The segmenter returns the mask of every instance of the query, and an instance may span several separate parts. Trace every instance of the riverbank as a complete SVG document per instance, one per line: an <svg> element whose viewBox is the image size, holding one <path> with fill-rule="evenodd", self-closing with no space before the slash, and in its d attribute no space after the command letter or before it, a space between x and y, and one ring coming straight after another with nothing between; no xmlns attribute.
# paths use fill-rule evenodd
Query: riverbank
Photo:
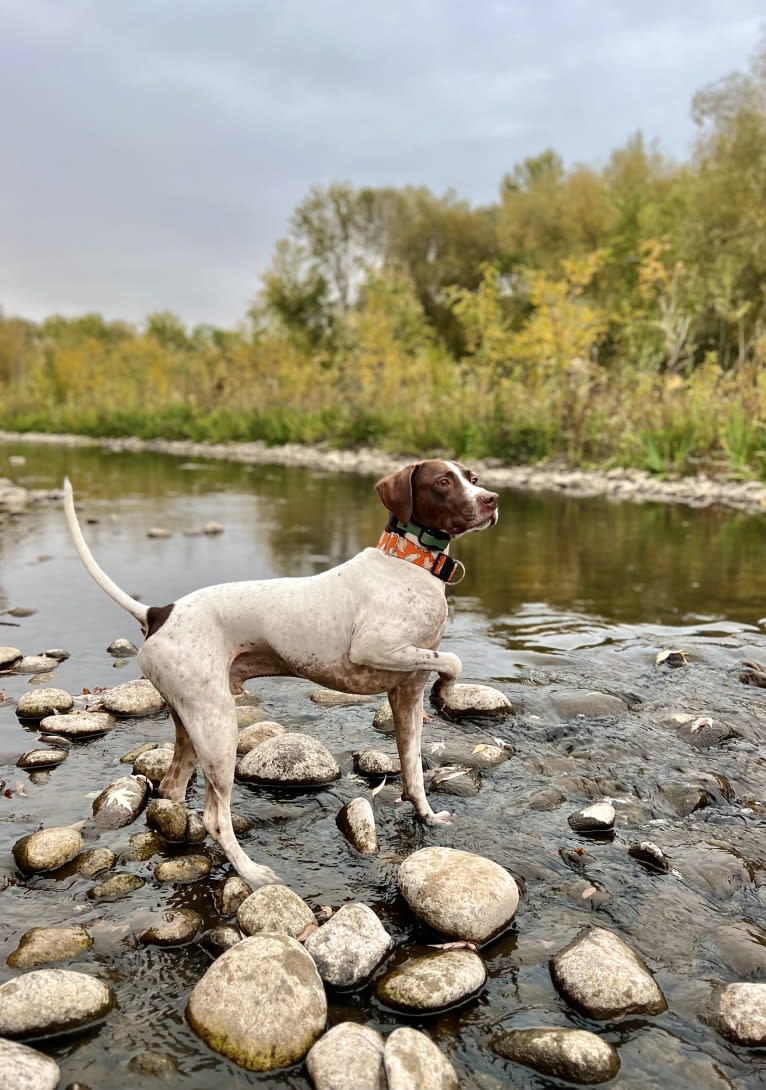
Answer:
<svg viewBox="0 0 766 1090"><path fill-rule="evenodd" d="M605 471L576 469L557 463L543 463L531 465L505 465L498 458L472 462L483 483L493 488L566 494L576 497L605 496L616 501L678 503L696 507L722 506L754 514L766 511L766 482L703 475L659 477L641 469L614 468ZM34 432L17 433L0 431L0 443L63 445L74 447L99 447L112 452L155 452L187 459L199 458L231 461L248 464L278 464L330 471L377 475L388 473L415 456L368 448L337 450L325 445L287 444L275 447L258 441L204 444L195 441L127 438L113 439L74 435L56 435Z"/></svg>

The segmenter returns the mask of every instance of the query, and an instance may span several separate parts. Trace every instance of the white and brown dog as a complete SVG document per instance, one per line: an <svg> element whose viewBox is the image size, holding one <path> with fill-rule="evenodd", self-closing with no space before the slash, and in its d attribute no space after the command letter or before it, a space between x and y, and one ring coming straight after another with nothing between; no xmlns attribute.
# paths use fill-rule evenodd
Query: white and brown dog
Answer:
<svg viewBox="0 0 766 1090"><path fill-rule="evenodd" d="M387 693L392 708L403 783L402 798L410 800L420 821L431 824L448 820L447 812L434 813L425 795L421 759L424 685L433 671L443 699L462 669L457 655L438 651L448 615L444 587L460 566L447 554L451 538L496 524L499 496L478 486L476 475L458 462L431 460L408 466L376 483L377 493L391 515L377 548L368 548L339 566L313 576L220 584L197 590L163 607L145 607L122 590L99 568L84 539L75 513L71 485L65 481L65 512L82 563L101 588L139 622L146 638L139 655L140 666L169 705L176 729L175 757L159 788L163 797L182 802L197 760L207 780L203 823L240 875L254 887L281 881L270 868L254 863L239 845L231 824L230 803L236 760L237 726L234 697L247 679L269 676L298 676L339 691L368 694Z"/></svg>

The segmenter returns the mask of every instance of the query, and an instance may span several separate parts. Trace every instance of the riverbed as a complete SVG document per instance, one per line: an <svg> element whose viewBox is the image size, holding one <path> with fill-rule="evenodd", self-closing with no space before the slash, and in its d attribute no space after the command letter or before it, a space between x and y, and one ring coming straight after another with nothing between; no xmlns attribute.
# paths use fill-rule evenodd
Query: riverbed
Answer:
<svg viewBox="0 0 766 1090"><path fill-rule="evenodd" d="M476 793L438 796L454 815L452 825L423 830L387 786L374 800L381 852L368 860L353 854L334 823L343 802L370 789L352 770L352 752L368 747L393 750L393 739L371 726L377 704L330 708L315 703L308 683L280 679L249 683L271 719L321 738L342 766L343 777L324 791L286 796L236 785L234 808L254 822L245 850L273 868L315 909L362 900L376 911L402 948L429 941L397 893L396 865L415 848L437 843L484 854L511 871L523 890L513 928L483 951L490 977L481 995L459 1009L416 1021L451 1059L465 1087L544 1087L561 1085L495 1055L491 1042L499 1029L552 1025L594 1029L619 1049L622 1067L610 1086L621 1088L760 1088L766 1077L764 1053L732 1046L711 1029L704 1014L715 981L766 980L766 697L758 664L766 663L766 573L759 499L741 509L720 503L616 502L614 497L503 487L498 527L458 542L452 551L466 566L466 579L449 594L453 617L442 647L462 657L465 679L493 686L509 696L517 714L501 722L449 723L431 710L423 751L432 769L459 743L498 740L514 752L506 763L479 775ZM86 534L99 561L121 586L147 603L163 604L202 584L318 572L375 542L386 519L373 490L378 464L323 468L206 458L202 453L17 442L0 443L0 472L31 491L56 489L65 473L72 479ZM179 1090L251 1086L309 1088L303 1066L269 1076L248 1075L213 1053L192 1032L183 1016L190 989L211 960L201 941L172 951L139 945L134 938L162 908L190 905L212 926L219 921L216 895L230 870L217 854L208 883L168 889L151 880L155 860L129 864L148 884L124 899L96 907L87 897L89 883L78 876L20 879L9 852L15 840L34 829L86 819L93 795L128 770L119 758L139 743L173 738L167 718L125 720L104 738L74 746L60 767L29 777L15 762L38 738L17 721L13 704L38 678L13 673L0 678L0 777L6 785L0 804L0 982L15 975L5 960L30 927L81 922L94 935L94 947L73 965L110 982L120 1006L96 1030L39 1045L61 1065L63 1081L118 1088L158 1085L129 1066L148 1049L171 1057ZM79 695L141 676L135 658L115 659L105 649L118 636L139 640L135 625L88 579L67 536L60 504L51 498L0 522L0 611L0 641L32 654L56 647L71 653L47 682ZM666 1014L595 1024L569 1008L552 985L547 960L585 926L612 929L644 957L669 1001ZM364 989L331 997L331 1022L351 1018L387 1031L403 1022ZM570 812L606 798L618 811L615 837L586 841L567 825ZM629 845L648 839L671 861L668 874L647 869L628 854ZM144 821L98 839L119 854ZM201 784L193 783L189 805L201 808ZM212 519L223 528L217 535L201 532Z"/></svg>

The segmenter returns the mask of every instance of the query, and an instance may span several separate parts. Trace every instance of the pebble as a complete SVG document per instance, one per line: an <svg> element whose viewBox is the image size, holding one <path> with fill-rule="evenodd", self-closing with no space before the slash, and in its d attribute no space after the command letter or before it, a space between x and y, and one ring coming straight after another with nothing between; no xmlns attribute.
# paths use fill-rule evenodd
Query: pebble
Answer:
<svg viewBox="0 0 766 1090"><path fill-rule="evenodd" d="M169 947L184 945L192 941L203 927L202 917L196 911L186 908L178 908L163 912L160 920L154 925L139 933L138 939L142 944Z"/></svg>
<svg viewBox="0 0 766 1090"><path fill-rule="evenodd" d="M56 1062L42 1053L23 1044L0 1038L0 1090L56 1090L60 1081L60 1070Z"/></svg>
<svg viewBox="0 0 766 1090"><path fill-rule="evenodd" d="M316 924L315 916L306 903L288 886L273 884L260 888L245 898L239 906L236 913L238 925L246 936L253 935L260 932L275 932L296 938L304 933L308 927Z"/></svg>
<svg viewBox="0 0 766 1090"><path fill-rule="evenodd" d="M376 915L367 905L360 903L350 903L343 906L324 924L306 938L304 946L316 963L320 975L325 983L333 987L342 988L356 987L366 980L393 945L393 940Z"/></svg>
<svg viewBox="0 0 766 1090"><path fill-rule="evenodd" d="M126 638L117 638L108 645L106 649L107 653L116 657L130 657L138 654L138 649L132 641Z"/></svg>
<svg viewBox="0 0 766 1090"><path fill-rule="evenodd" d="M444 847L426 847L412 854L400 865L398 879L401 892L415 915L429 926L450 937L482 945L496 936L509 925L518 907L519 891L515 880L506 870L490 859L461 850Z"/></svg>
<svg viewBox="0 0 766 1090"><path fill-rule="evenodd" d="M628 848L628 854L652 872L668 873L670 868L670 862L664 851L651 841L632 842Z"/></svg>
<svg viewBox="0 0 766 1090"><path fill-rule="evenodd" d="M110 988L90 974L62 969L42 969L29 971L0 985L0 1035L14 1039L47 1035L74 1031L100 1020L114 1006L114 997Z"/></svg>
<svg viewBox="0 0 766 1090"><path fill-rule="evenodd" d="M394 730L393 712L387 698L379 707L375 713L372 724L373 728L382 732L390 732Z"/></svg>
<svg viewBox="0 0 766 1090"><path fill-rule="evenodd" d="M311 957L296 940L280 934L260 934L242 940L218 958L194 987L187 1008L187 1017L192 1028L210 1047L248 1070L269 1071L299 1063L324 1031L327 1017L327 1000L322 982Z"/></svg>
<svg viewBox="0 0 766 1090"><path fill-rule="evenodd" d="M130 824L144 808L149 789L148 781L143 777L123 776L105 788L93 801L92 810L96 822L103 827L116 828Z"/></svg>
<svg viewBox="0 0 766 1090"><path fill-rule="evenodd" d="M54 748L38 749L27 751L20 756L17 761L17 766L25 770L48 769L55 767L62 763L67 758L67 750Z"/></svg>
<svg viewBox="0 0 766 1090"><path fill-rule="evenodd" d="M227 879L222 888L220 898L220 914L226 918L234 916L241 905L253 891L249 885L239 876L235 875Z"/></svg>
<svg viewBox="0 0 766 1090"><path fill-rule="evenodd" d="M665 997L642 959L614 933L602 928L592 928L584 931L551 958L550 969L555 986L569 1003L588 1017L602 1020L630 1014L658 1014L667 1009Z"/></svg>
<svg viewBox="0 0 766 1090"><path fill-rule="evenodd" d="M173 882L187 884L199 881L205 878L210 874L211 862L207 856L200 854L193 854L166 860L156 866L154 872L155 879L162 882Z"/></svg>
<svg viewBox="0 0 766 1090"><path fill-rule="evenodd" d="M125 872L117 872L87 891L87 896L90 900L107 901L116 900L126 896L145 885L145 880L140 876Z"/></svg>
<svg viewBox="0 0 766 1090"><path fill-rule="evenodd" d="M59 927L36 927L23 934L16 949L7 957L7 964L13 968L22 969L30 969L42 964L64 960L70 960L93 945L92 935L84 928L79 926L63 926Z"/></svg>
<svg viewBox="0 0 766 1090"><path fill-rule="evenodd" d="M137 757L133 765L133 775L143 775L156 787L160 785L170 766L174 755L174 748L170 746L164 746L145 751Z"/></svg>
<svg viewBox="0 0 766 1090"><path fill-rule="evenodd" d="M398 756L371 749L367 749L353 754L353 767L356 772L368 776L400 776L402 771Z"/></svg>
<svg viewBox="0 0 766 1090"><path fill-rule="evenodd" d="M483 988L487 978L487 970L481 957L473 950L466 948L434 950L422 956L409 959L384 975L376 984L376 995L385 1005L410 1013L422 1012L430 1013L457 1006L474 997Z"/></svg>
<svg viewBox="0 0 766 1090"><path fill-rule="evenodd" d="M378 842L373 809L368 799L364 797L357 797L345 805L337 815L336 822L343 834L361 855L371 855L378 852Z"/></svg>
<svg viewBox="0 0 766 1090"><path fill-rule="evenodd" d="M242 941L242 935L238 929L230 925L220 925L212 928L203 935L201 941L205 948L215 959L232 947Z"/></svg>
<svg viewBox="0 0 766 1090"><path fill-rule="evenodd" d="M747 1047L766 1047L766 982L740 982L729 984L715 990L710 1007L711 1020L718 1032L736 1044Z"/></svg>
<svg viewBox="0 0 766 1090"><path fill-rule="evenodd" d="M613 833L616 816L615 808L608 802L599 802L588 806L569 815L567 820L572 829L582 834L601 835Z"/></svg>
<svg viewBox="0 0 766 1090"><path fill-rule="evenodd" d="M140 679L116 686L104 693L101 699L102 706L107 711L115 715L125 717L137 717L153 715L163 710L166 706L163 698L148 679Z"/></svg>
<svg viewBox="0 0 766 1090"><path fill-rule="evenodd" d="M322 743L307 734L285 732L265 741L242 757L237 767L237 776L244 781L265 784L280 784L292 786L317 786L329 783L340 777L340 768L332 755Z"/></svg>
<svg viewBox="0 0 766 1090"><path fill-rule="evenodd" d="M352 1022L344 1022L334 1026L313 1045L306 1058L306 1065L315 1090L382 1090L384 1072L383 1066L384 1042L382 1035L371 1027Z"/></svg>
<svg viewBox="0 0 766 1090"><path fill-rule="evenodd" d="M146 821L149 828L159 832L169 843L182 843L186 839L188 824L188 817L186 809L182 803L166 799L152 799L148 804L146 810Z"/></svg>
<svg viewBox="0 0 766 1090"><path fill-rule="evenodd" d="M504 1057L516 1061L545 1075L579 1084L597 1084L614 1078L620 1068L620 1060L615 1048L595 1034L587 1030L550 1028L531 1028L506 1031L492 1043L494 1050Z"/></svg>
<svg viewBox="0 0 766 1090"><path fill-rule="evenodd" d="M108 713L92 711L76 711L67 713L46 716L40 723L40 730L51 731L74 740L85 740L104 735L116 725L116 719Z"/></svg>
<svg viewBox="0 0 766 1090"><path fill-rule="evenodd" d="M285 728L278 723L271 721L266 720L250 722L239 731L237 742L237 753L243 755L269 739L285 733ZM252 715L253 709L238 709L238 711L245 711Z"/></svg>
<svg viewBox="0 0 766 1090"><path fill-rule="evenodd" d="M25 693L19 698L16 708L16 714L19 719L41 720L48 716L60 713L67 713L73 708L74 702L73 697L65 690L54 688L40 688Z"/></svg>
<svg viewBox="0 0 766 1090"><path fill-rule="evenodd" d="M480 717L502 719L514 714L514 710L511 701L500 691L489 686L473 684L455 684L446 699L438 693L438 689L432 690L432 702L445 717L455 720L472 717Z"/></svg>
<svg viewBox="0 0 766 1090"><path fill-rule="evenodd" d="M69 827L55 827L39 830L22 838L14 844L12 851L16 863L20 870L27 874L42 873L58 869L76 857L82 849L83 838L79 830Z"/></svg>
<svg viewBox="0 0 766 1090"><path fill-rule="evenodd" d="M50 649L40 652L42 656L54 659L59 662L65 661L70 658L70 652L61 648L53 648L55 649Z"/></svg>
<svg viewBox="0 0 766 1090"><path fill-rule="evenodd" d="M407 1027L400 1027L393 1031L386 1040L384 1052L384 1064L388 1090L458 1090L458 1080L453 1066L434 1043L423 1032Z"/></svg>

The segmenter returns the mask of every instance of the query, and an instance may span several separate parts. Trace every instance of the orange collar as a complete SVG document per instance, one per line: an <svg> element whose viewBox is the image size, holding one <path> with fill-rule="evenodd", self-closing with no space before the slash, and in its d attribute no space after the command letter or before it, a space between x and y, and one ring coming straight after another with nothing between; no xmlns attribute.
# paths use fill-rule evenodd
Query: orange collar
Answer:
<svg viewBox="0 0 766 1090"><path fill-rule="evenodd" d="M466 573L461 562L453 559L445 552L439 549L429 549L412 540L401 533L386 529L382 534L376 548L386 554L406 561L426 570L447 584L460 582ZM459 569L461 573L458 578L453 579Z"/></svg>

